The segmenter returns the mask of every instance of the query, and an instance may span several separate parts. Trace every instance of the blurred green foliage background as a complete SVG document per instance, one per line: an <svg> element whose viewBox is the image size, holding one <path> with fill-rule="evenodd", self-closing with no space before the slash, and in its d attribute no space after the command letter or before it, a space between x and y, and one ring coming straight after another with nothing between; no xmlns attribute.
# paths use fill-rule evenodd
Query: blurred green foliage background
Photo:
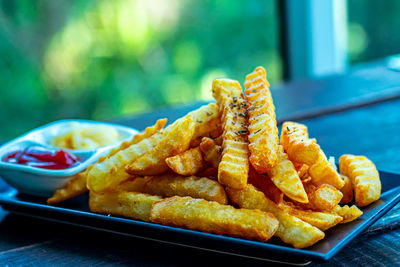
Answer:
<svg viewBox="0 0 400 267"><path fill-rule="evenodd" d="M363 61L367 61L376 59L391 55L400 53L400 0L348 0L348 46L350 63L355 64Z"/></svg>
<svg viewBox="0 0 400 267"><path fill-rule="evenodd" d="M276 1L238 1L220 0L216 1L138 0L100 0L96 1L26 0L11 1L5 0L0 4L0 81L1 87L0 140L11 138L39 125L61 118L77 118L104 119L151 110L157 107L198 100L211 99L210 85L213 78L228 77L243 80L244 74L259 64L268 67L270 81L279 81L282 77L282 65L279 53Z"/></svg>
<svg viewBox="0 0 400 267"><path fill-rule="evenodd" d="M245 74L259 64L267 68L269 80L273 83L281 81L283 76L283 65L279 40L280 32L278 2L274 0L263 1L259 0L207 0L203 1L187 0L91 0L0 0L0 142L13 138L28 130L48 122L64 118L84 118L102 120L148 111L158 107L194 101L211 99L210 86L214 78L227 77L243 81ZM400 19L398 15L400 8L400 1L386 0L383 6L380 1L349 0L349 59L354 63L400 52Z"/></svg>

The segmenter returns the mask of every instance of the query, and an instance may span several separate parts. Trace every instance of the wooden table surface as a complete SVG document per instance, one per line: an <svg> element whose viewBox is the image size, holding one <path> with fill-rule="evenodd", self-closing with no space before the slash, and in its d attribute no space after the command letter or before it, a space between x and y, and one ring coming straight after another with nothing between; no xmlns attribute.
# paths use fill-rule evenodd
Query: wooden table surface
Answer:
<svg viewBox="0 0 400 267"><path fill-rule="evenodd" d="M296 119L308 126L311 136L316 138L321 146L328 155L338 157L343 153L363 154L373 160L379 169L400 173L400 72L389 71L380 62L361 67L348 74L315 81L301 81L280 85L272 89L279 122L288 119ZM151 266L212 266L221 264L239 266L256 266L269 265L265 262L152 242L55 223L8 213L0 208L0 266L63 265L128 265ZM327 265L338 266L391 266L400 265L400 207L399 205L371 227L358 238L348 245L328 263L311 263L311 266ZM167 108L138 116L116 120L120 123L141 129L152 124L158 117L168 117L170 122L203 103L197 103L181 107Z"/></svg>

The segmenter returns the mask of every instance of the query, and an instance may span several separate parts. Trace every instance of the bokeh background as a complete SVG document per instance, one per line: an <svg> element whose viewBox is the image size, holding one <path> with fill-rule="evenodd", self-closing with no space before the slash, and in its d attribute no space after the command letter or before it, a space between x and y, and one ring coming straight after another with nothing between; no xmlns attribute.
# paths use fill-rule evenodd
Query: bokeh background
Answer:
<svg viewBox="0 0 400 267"><path fill-rule="evenodd" d="M202 1L188 0L183 1L171 0L99 0L95 1L83 0L2 0L0 7L0 142L16 137L25 131L57 119L68 118L81 118L104 120L145 112L161 107L195 101L211 99L210 85L213 78L228 77L242 81L246 73L258 64L267 67L269 81L273 84L283 81L285 71L281 41L282 26L278 1L272 0L206 0ZM350 65L400 53L400 0L386 0L384 5L374 0L348 0L348 50Z"/></svg>

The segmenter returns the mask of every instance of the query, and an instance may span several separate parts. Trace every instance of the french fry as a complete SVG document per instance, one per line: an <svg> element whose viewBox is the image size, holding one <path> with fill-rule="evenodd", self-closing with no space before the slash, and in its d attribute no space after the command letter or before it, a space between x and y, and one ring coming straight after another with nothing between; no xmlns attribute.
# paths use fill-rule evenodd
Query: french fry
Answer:
<svg viewBox="0 0 400 267"><path fill-rule="evenodd" d="M281 139L281 143L288 154L290 159L295 162L307 164L309 167L308 173L312 178L311 182L316 185L329 184L334 186L339 189L343 187L344 183L332 164L328 160L319 145L317 144L315 139L309 139L307 127L303 124L292 122L284 122L282 126Z"/></svg>
<svg viewBox="0 0 400 267"><path fill-rule="evenodd" d="M216 129L207 133L203 136L199 136L195 138L192 138L190 145L190 148L198 147L202 141L203 138L209 138L213 140L216 139L221 136L222 132L222 125L219 124Z"/></svg>
<svg viewBox="0 0 400 267"><path fill-rule="evenodd" d="M228 204L228 200L224 188L216 181L203 177L199 177L193 176L189 177L185 177L174 174L165 174L167 175L155 176L150 176L143 178L134 178L120 185L118 189L122 190L139 192L154 195L159 195L163 197L182 196L189 196L195 198L200 198L211 201L215 201L221 204Z"/></svg>
<svg viewBox="0 0 400 267"><path fill-rule="evenodd" d="M339 167L341 172L345 175L349 177L352 183L354 190L355 197L355 201L357 205L362 207L370 204L375 201L379 199L381 192L381 183L380 179L379 174L374 164L369 159L364 156L342 155L339 160Z"/></svg>
<svg viewBox="0 0 400 267"><path fill-rule="evenodd" d="M151 211L150 220L155 223L180 227L223 235L224 234L257 240L264 242L270 239L277 230L279 223L277 219L272 214L256 210L236 209L231 206L218 204L219 203L202 199L195 199L188 197L178 197L174 197L165 199L154 203Z"/></svg>
<svg viewBox="0 0 400 267"><path fill-rule="evenodd" d="M339 190L342 192L343 196L341 203L344 204L350 203L353 199L353 189L351 181L347 176L343 175L341 175L342 180L344 181L344 186Z"/></svg>
<svg viewBox="0 0 400 267"><path fill-rule="evenodd" d="M229 188L226 189L231 201L238 205L239 207L249 209L258 209L263 211L272 213L279 220L279 226L275 235L282 239L286 243L293 245L296 248L304 248L312 245L324 238L325 234L317 228L307 223L288 213L287 212L265 196L262 192L258 191L254 186L248 184L245 189L240 190Z"/></svg>
<svg viewBox="0 0 400 267"><path fill-rule="evenodd" d="M213 81L212 89L214 98L215 98L222 114L221 120L223 124L223 142L222 147L223 149L221 162L218 167L218 179L220 183L230 187L239 189L245 187L247 183L249 166L248 155L248 146L246 122L246 106L240 84L236 81L227 79L218 79Z"/></svg>
<svg viewBox="0 0 400 267"><path fill-rule="evenodd" d="M72 180L68 181L66 185L62 188L57 190L51 198L47 199L47 204L52 205L54 205L61 202L79 195L84 193L87 191L86 182L86 172L81 172L83 173L78 173Z"/></svg>
<svg viewBox="0 0 400 267"><path fill-rule="evenodd" d="M183 175L194 175L205 168L207 165L203 158L202 154L199 147L196 147L171 157L165 159L166 163L171 170L178 174Z"/></svg>
<svg viewBox="0 0 400 267"><path fill-rule="evenodd" d="M308 198L297 172L292 163L288 158L287 154L283 150L282 146L280 144L278 147L278 160L275 166L268 171L268 174L274 184L288 197L298 202L303 203L308 203Z"/></svg>
<svg viewBox="0 0 400 267"><path fill-rule="evenodd" d="M274 104L264 68L258 67L245 77L245 95L238 81L226 79L213 80L212 93L217 102L200 107L163 129L167 119L160 120L155 124L113 150L77 175L62 188L56 191L53 197L47 200L52 205L80 194L89 189L89 206L91 211L103 214L127 217L140 220L213 233L241 237L252 240L266 241L274 235L296 248L305 248L313 245L325 237L324 231L340 223L350 222L361 216L362 212L357 206L339 205L351 202L354 194L356 205L365 206L378 199L381 192L381 183L375 165L364 156L343 155L340 159L340 169L344 175L339 175L333 156L328 159L315 139L310 139L306 125L293 122L284 122L279 140ZM60 145L72 147L88 147L117 142L117 134L106 129L86 129L76 128L56 140Z"/></svg>
<svg viewBox="0 0 400 267"><path fill-rule="evenodd" d="M166 119L158 120L154 126L149 127L141 134L136 135L131 142L123 142L119 148L111 150L108 155L98 160L98 162L88 167L87 172L87 186L89 190L96 192L101 192L105 190L116 186L120 183L128 179L131 176L125 172L125 166L129 164L131 161L144 154L151 149L163 138L163 134L160 132L166 123Z"/></svg>
<svg viewBox="0 0 400 267"><path fill-rule="evenodd" d="M112 214L118 216L122 216L140 220L145 221L149 221L150 213L152 205L157 201L161 201L161 197L157 196L153 196L145 194L133 192L121 192L117 191L115 192L107 192L103 194L100 193L90 192L89 199L89 206L91 211L97 213L105 214L107 215Z"/></svg>
<svg viewBox="0 0 400 267"><path fill-rule="evenodd" d="M204 137L201 142L200 145L200 149L203 153L205 161L206 161L211 164L212 167L217 168L218 168L220 162L222 157L222 147L216 144L214 140L210 138L206 137Z"/></svg>
<svg viewBox="0 0 400 267"><path fill-rule="evenodd" d="M264 173L270 170L276 163L278 159L278 145L279 141L277 124L276 120L275 109L268 82L266 78L266 70L262 67L257 67L253 72L247 75L244 85L247 103L248 119L249 124L248 128L249 132L248 139L249 139L250 161L257 172Z"/></svg>
<svg viewBox="0 0 400 267"><path fill-rule="evenodd" d="M158 142L156 146L137 158L129 165L125 169L130 175L154 175L162 173L168 170L168 166L164 159L178 154L188 149L195 129L195 124L191 116L187 115L166 128L163 138Z"/></svg>
<svg viewBox="0 0 400 267"><path fill-rule="evenodd" d="M304 178L308 173L308 169L309 169L308 165L301 163L296 163L294 162L293 164L301 180L303 180L303 176Z"/></svg>
<svg viewBox="0 0 400 267"><path fill-rule="evenodd" d="M194 133L192 137L192 141L197 140L201 141L202 137L210 136L215 137L219 136L222 132L221 125L220 114L218 105L215 103L211 103L203 106L198 109L188 113L192 118L195 123L195 128Z"/></svg>
<svg viewBox="0 0 400 267"><path fill-rule="evenodd" d="M317 187L310 185L305 185L305 189L308 195L309 203L305 204L300 204L301 207L305 209L311 209L317 211L330 211L338 205L342 199L343 195L339 190L332 186L327 184L324 184Z"/></svg>
<svg viewBox="0 0 400 267"><path fill-rule="evenodd" d="M249 172L249 178L248 182L263 192L266 196L267 197L272 200L276 203L279 203L283 201L283 194L280 189L275 186L275 185L267 175L257 173L257 171L251 166L250 165Z"/></svg>
<svg viewBox="0 0 400 267"><path fill-rule="evenodd" d="M343 217L343 221L340 223L347 223L352 221L356 219L362 215L363 213L357 206L353 205L350 207L347 205L341 206L337 205L333 210L333 212L337 213L338 215Z"/></svg>
<svg viewBox="0 0 400 267"><path fill-rule="evenodd" d="M302 177L301 176L301 180L303 184L303 186L311 182L311 178L312 179L310 175L307 174L305 175Z"/></svg>
<svg viewBox="0 0 400 267"><path fill-rule="evenodd" d="M167 119L161 119L156 122L155 126L147 127L144 132L137 134L129 141L125 141L117 148L112 149L106 156L100 157L96 163L88 166L88 168L83 172L79 173L62 188L56 191L52 197L47 200L48 205L54 205L58 203L76 196L82 194L87 191L87 176L89 172L96 164L100 164L108 158L113 156L118 152L125 149L130 146L136 144L146 138L150 137L163 128L167 121Z"/></svg>
<svg viewBox="0 0 400 267"><path fill-rule="evenodd" d="M287 121L282 124L282 127L280 141L281 144L291 160L298 163L303 163L309 165L314 164L318 159L318 154L320 150L319 146L314 139L309 139L307 127L303 124Z"/></svg>
<svg viewBox="0 0 400 267"><path fill-rule="evenodd" d="M146 184L153 176L139 177L141 176L131 176L129 179L123 182L116 187L113 191L123 191L130 192L147 193L151 195L159 195L161 194L151 193L146 192L145 188Z"/></svg>
<svg viewBox="0 0 400 267"><path fill-rule="evenodd" d="M298 218L316 227L322 231L324 231L336 225L341 222L343 218L335 213L329 212L320 212L309 210L305 210L299 209L287 203L280 203L280 207L286 210L285 211Z"/></svg>
<svg viewBox="0 0 400 267"><path fill-rule="evenodd" d="M309 174L312 178L311 182L316 185L329 184L335 187L340 190L344 185L344 183L339 174L335 169L335 168L327 159L325 155L322 150L321 150L319 154L319 158L317 162L309 167Z"/></svg>

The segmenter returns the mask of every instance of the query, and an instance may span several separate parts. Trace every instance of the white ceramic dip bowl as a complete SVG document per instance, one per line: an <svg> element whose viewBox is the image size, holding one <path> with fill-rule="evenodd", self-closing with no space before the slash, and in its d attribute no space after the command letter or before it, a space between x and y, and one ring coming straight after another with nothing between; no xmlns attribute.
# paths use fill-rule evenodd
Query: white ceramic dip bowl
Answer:
<svg viewBox="0 0 400 267"><path fill-rule="evenodd" d="M50 197L58 189L62 187L78 173L83 171L91 164L97 161L98 158L105 155L112 149L119 146L122 142L131 139L138 131L132 128L110 123L85 120L60 120L35 129L7 143L0 147L0 177L4 179L7 183L16 188L19 192L27 194L45 197ZM118 133L120 141L118 143L94 149L81 150L63 149L67 152L76 155L80 160L78 164L68 169L46 169L20 164L6 162L2 159L10 153L23 150L28 147L35 146L43 147L52 150L60 150L61 148L56 147L51 144L51 139L66 132L70 128L72 124L84 127L104 126L114 128Z"/></svg>

